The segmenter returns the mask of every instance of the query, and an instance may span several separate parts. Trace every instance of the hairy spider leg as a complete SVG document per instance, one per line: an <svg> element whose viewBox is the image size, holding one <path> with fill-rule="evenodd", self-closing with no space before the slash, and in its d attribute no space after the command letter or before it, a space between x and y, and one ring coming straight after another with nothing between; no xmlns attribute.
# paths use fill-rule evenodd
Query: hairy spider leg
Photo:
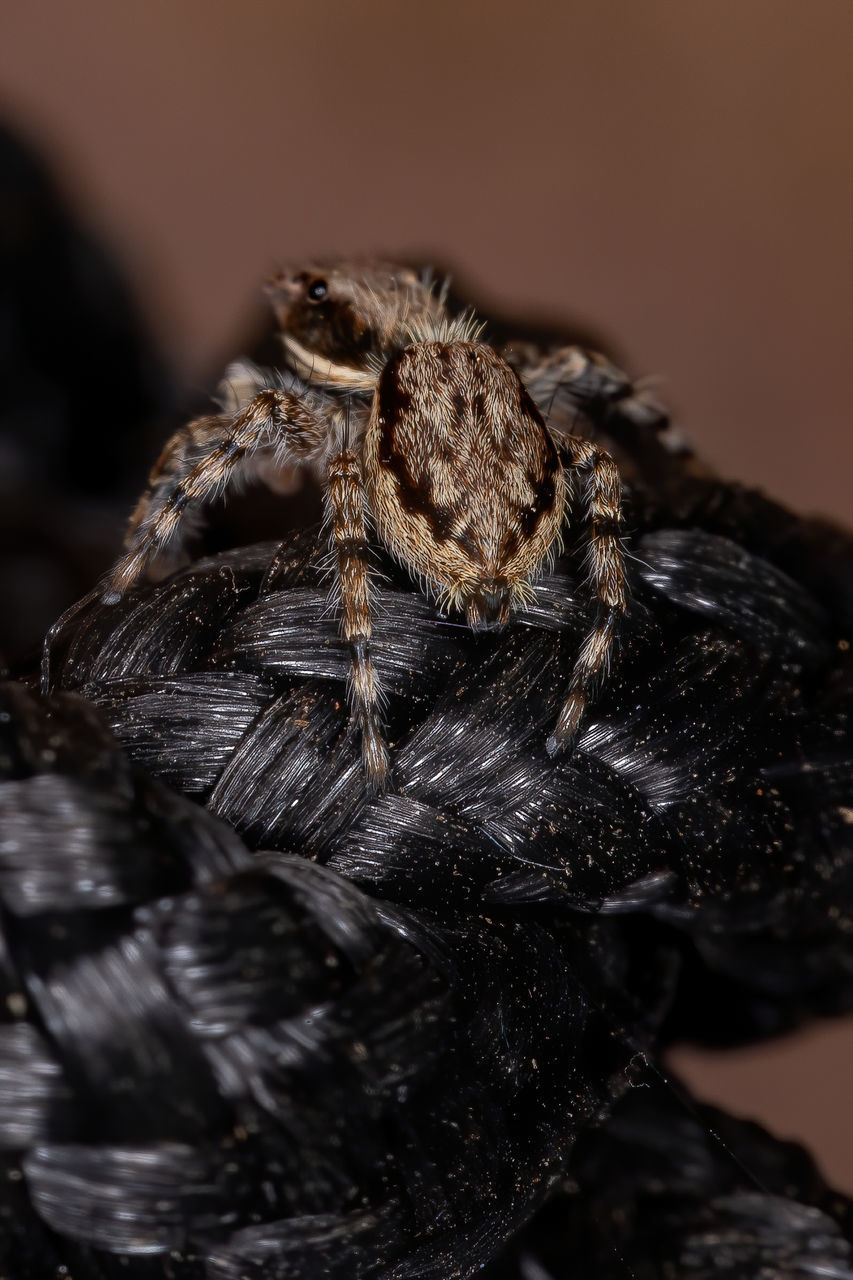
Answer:
<svg viewBox="0 0 853 1280"><path fill-rule="evenodd" d="M577 346L568 346L545 354L539 361L520 370L523 380L533 399L541 406L547 407L560 394L565 395L571 405L592 423L605 425L616 415L637 425L663 432L669 425L669 414L645 388L637 386L628 375L600 353Z"/></svg>
<svg viewBox="0 0 853 1280"><path fill-rule="evenodd" d="M552 756L564 749L575 736L586 708L592 699L599 682L607 672L619 620L627 609L627 581L621 534L622 530L621 483L617 467L610 455L598 446L579 437L554 433L555 444L570 467L585 477L584 506L589 526L589 549L587 555L588 586L598 605L598 614L595 624L585 637L575 661L564 704L553 732L547 741L547 750Z"/></svg>
<svg viewBox="0 0 853 1280"><path fill-rule="evenodd" d="M365 515L365 490L359 454L354 448L344 448L329 457L327 468L327 506L333 535L341 613L340 631L351 652L351 698L361 728L363 761L368 781L377 792L386 791L389 780L389 758L380 712L382 694L371 653L372 626L370 600L369 548Z"/></svg>
<svg viewBox="0 0 853 1280"><path fill-rule="evenodd" d="M239 413L198 418L174 434L166 445L149 478L149 486L132 515L125 542L126 554L118 560L105 584L103 602L115 603L141 576L152 559L167 547L179 547L205 503L249 473L261 450L273 453L277 460L305 465L322 456L328 439L328 426L303 397L277 388L261 390Z"/></svg>
<svg viewBox="0 0 853 1280"><path fill-rule="evenodd" d="M677 491L687 470L693 476L708 476L712 474L697 457L690 444L671 422L669 413L649 388L635 382L602 354L576 346L568 346L545 354L521 366L518 371L532 398L550 414L554 406L562 401L595 429L605 430L613 441L629 449L632 465L638 475L656 492Z"/></svg>

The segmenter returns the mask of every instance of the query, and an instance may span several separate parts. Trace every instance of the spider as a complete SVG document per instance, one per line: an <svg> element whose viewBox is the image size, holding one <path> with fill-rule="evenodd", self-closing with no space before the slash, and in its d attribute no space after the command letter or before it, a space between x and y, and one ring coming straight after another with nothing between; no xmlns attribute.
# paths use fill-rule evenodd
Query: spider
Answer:
<svg viewBox="0 0 853 1280"><path fill-rule="evenodd" d="M547 426L540 404L560 386L581 405L624 397L631 384L603 358L573 346L539 356L519 372L482 337L482 327L470 310L455 316L428 274L393 265L345 263L277 273L267 287L281 337L285 368L271 375L247 363L232 367L222 412L194 420L169 439L131 519L124 554L110 574L102 599L112 604L137 581L154 558L182 541L205 504L237 480L252 474L271 480L286 467L309 467L322 480L332 537L342 634L351 654L351 697L368 783L378 792L389 785L389 756L382 725L382 693L371 654L373 586L368 564L370 533L448 610L460 611L475 632L503 626L533 598L533 584L552 564L572 507L573 476L581 475L588 532L588 584L598 608L577 654L547 750L553 756L569 744L609 663L617 625L627 606L620 475L611 456L594 442Z"/></svg>

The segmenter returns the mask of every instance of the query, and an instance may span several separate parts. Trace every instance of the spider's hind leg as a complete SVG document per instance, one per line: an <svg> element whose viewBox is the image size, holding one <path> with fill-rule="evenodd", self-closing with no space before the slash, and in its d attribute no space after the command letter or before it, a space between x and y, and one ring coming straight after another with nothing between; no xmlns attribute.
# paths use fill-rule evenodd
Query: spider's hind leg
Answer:
<svg viewBox="0 0 853 1280"><path fill-rule="evenodd" d="M576 346L570 346L547 352L521 366L519 371L534 400L541 405L547 405L562 396L570 406L596 426L605 428L621 421L662 433L669 427L669 413L647 389L633 380L601 353Z"/></svg>
<svg viewBox="0 0 853 1280"><path fill-rule="evenodd" d="M564 749L576 735L585 711L608 670L619 621L627 607L627 584L622 539L621 481L616 465L608 453L590 442L575 436L555 436L559 450L571 467L585 475L584 506L589 527L588 584L597 604L597 617L594 625L585 637L575 661L564 704L554 729L547 741L548 753L553 756Z"/></svg>
<svg viewBox="0 0 853 1280"><path fill-rule="evenodd" d="M304 464L321 453L327 433L322 418L306 397L278 388L261 390L240 412L199 418L191 422L170 438L151 474L148 488L132 514L125 543L127 550L113 568L104 585L103 602L114 603L141 577L150 563L164 550L179 548L184 537L198 521L204 505L241 477L246 475L261 456L272 452L276 458Z"/></svg>
<svg viewBox="0 0 853 1280"><path fill-rule="evenodd" d="M380 713L382 694L371 652L372 624L370 602L369 548L366 529L364 487L359 457L355 449L345 448L330 457L327 470L327 501L335 551L337 579L340 593L341 635L349 646L351 655L351 697L362 735L362 756L368 781L376 792L385 792L389 782L389 759Z"/></svg>
<svg viewBox="0 0 853 1280"><path fill-rule="evenodd" d="M627 455L632 473L652 493L662 497L669 493L677 494L685 477L712 475L671 421L669 412L645 382L633 380L602 354L575 345L543 352L531 351L523 346L516 353L516 367L534 401L566 424L564 430L573 430L571 423L579 418L588 425L594 438L604 437Z"/></svg>

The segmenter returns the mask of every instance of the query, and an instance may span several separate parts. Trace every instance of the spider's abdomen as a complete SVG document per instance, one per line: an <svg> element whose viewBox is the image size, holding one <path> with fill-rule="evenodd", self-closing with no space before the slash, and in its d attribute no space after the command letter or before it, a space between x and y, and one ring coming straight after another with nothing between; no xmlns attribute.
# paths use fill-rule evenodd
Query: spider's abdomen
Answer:
<svg viewBox="0 0 853 1280"><path fill-rule="evenodd" d="M413 572L425 578L448 601L466 610L470 624L479 627L505 622L512 608L524 599L527 583L541 568L558 539L566 507L566 477L544 421L513 370L487 345L464 342L421 342L402 350L386 366L377 385L364 451L365 477L378 533L391 552Z"/></svg>

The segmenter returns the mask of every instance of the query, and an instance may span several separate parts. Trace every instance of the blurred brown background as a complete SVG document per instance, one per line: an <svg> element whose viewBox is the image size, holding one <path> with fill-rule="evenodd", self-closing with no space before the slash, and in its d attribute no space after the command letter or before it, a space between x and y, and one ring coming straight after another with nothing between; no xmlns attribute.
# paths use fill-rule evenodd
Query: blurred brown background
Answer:
<svg viewBox="0 0 853 1280"><path fill-rule="evenodd" d="M851 521L850 347L853 342L853 165L851 161L853 6L845 0L591 0L587 3L398 1L194 0L31 0L4 9L0 64L0 115L44 156L83 220L116 257L171 361L189 384L200 382L233 347L256 307L257 283L278 261L355 251L427 259L449 266L483 308L578 323L603 337L633 372L659 374L658 390L704 455L727 475L761 487L794 507ZM714 1056L682 1050L675 1062L700 1095L811 1143L829 1177L853 1191L853 1120L848 1094L853 1030L829 1025L759 1050ZM92 351L92 389L98 393L98 351Z"/></svg>

